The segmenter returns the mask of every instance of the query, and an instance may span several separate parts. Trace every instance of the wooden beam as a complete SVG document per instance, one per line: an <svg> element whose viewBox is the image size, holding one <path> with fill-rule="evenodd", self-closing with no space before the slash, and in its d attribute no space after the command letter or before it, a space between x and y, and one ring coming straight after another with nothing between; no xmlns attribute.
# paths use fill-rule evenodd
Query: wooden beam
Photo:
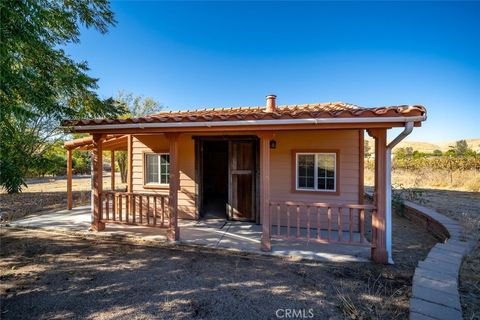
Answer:
<svg viewBox="0 0 480 320"><path fill-rule="evenodd" d="M115 151L113 150L111 150L111 190L114 191L115 191Z"/></svg>
<svg viewBox="0 0 480 320"><path fill-rule="evenodd" d="M260 210L260 216L262 225L261 248L262 251L271 251L271 221L269 201L270 201L270 140L274 137L274 132L258 132L257 135L260 139Z"/></svg>
<svg viewBox="0 0 480 320"><path fill-rule="evenodd" d="M372 256L372 260L378 263L386 264L388 261L386 247L386 167L386 136L387 138L386 129L376 129L367 131L375 139L375 184L374 199L377 210L372 215L372 243L373 245L371 254Z"/></svg>
<svg viewBox="0 0 480 320"><path fill-rule="evenodd" d="M364 130L362 129L363 130L359 130L359 172L358 201L359 204L363 204L364 200L364 159L365 155L364 144Z"/></svg>
<svg viewBox="0 0 480 320"><path fill-rule="evenodd" d="M128 135L127 142L127 191L129 192L133 192L133 137L132 135Z"/></svg>
<svg viewBox="0 0 480 320"><path fill-rule="evenodd" d="M72 155L72 151L71 149L67 149L67 206L68 210L72 210L73 206L72 183L72 160L73 162Z"/></svg>
<svg viewBox="0 0 480 320"><path fill-rule="evenodd" d="M92 222L91 229L94 231L101 231L105 229L105 224L101 222L102 214L102 204L103 182L103 154L102 144L103 136L99 134L94 134L93 137L94 145L92 161L93 161L93 173L92 171L93 189L92 191L93 195L92 218Z"/></svg>
<svg viewBox="0 0 480 320"><path fill-rule="evenodd" d="M178 141L180 134L178 133L169 133L165 135L169 142L169 157L170 161L169 176L169 212L170 224L169 228L167 232L167 239L170 241L178 241L180 237L180 232L178 226L178 201L179 179L178 152Z"/></svg>

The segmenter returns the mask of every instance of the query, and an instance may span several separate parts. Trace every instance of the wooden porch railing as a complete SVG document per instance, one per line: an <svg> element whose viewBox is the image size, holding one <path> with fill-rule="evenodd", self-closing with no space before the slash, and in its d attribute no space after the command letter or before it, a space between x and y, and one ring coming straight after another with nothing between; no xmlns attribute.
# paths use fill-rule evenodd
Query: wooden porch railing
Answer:
<svg viewBox="0 0 480 320"><path fill-rule="evenodd" d="M101 222L108 223L119 223L133 225L143 225L153 227L168 228L170 224L168 209L168 195L164 195L144 193L138 193L107 191L102 193L102 211Z"/></svg>
<svg viewBox="0 0 480 320"><path fill-rule="evenodd" d="M317 203L291 202L270 202L269 209L271 225L271 237L276 238L312 241L320 243L339 243L371 247L371 243L365 238L366 214L366 210L372 210L372 215L377 208L373 205Z"/></svg>

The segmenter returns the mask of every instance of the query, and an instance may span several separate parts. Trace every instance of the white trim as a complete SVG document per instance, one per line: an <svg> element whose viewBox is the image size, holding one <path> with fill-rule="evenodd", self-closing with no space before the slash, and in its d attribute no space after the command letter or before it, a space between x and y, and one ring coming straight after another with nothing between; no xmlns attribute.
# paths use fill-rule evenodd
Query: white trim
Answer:
<svg viewBox="0 0 480 320"><path fill-rule="evenodd" d="M144 185L147 186L169 186L169 183L160 183L161 179L161 155L165 155L169 156L169 153L164 152L160 153L150 152L145 152L144 155L143 163L144 171ZM148 181L147 177L148 175L147 170L148 168L146 159L148 155L154 155L158 156L158 181L160 182L146 182ZM170 166L170 159L168 165Z"/></svg>
<svg viewBox="0 0 480 320"><path fill-rule="evenodd" d="M337 153L333 152L295 152L295 191L302 191L319 192L317 191L326 192L331 192L333 193L337 191ZM334 182L334 189L318 189L318 155L334 155L334 174L333 178ZM298 164L298 155L314 155L314 188L303 188L299 187Z"/></svg>
<svg viewBox="0 0 480 320"><path fill-rule="evenodd" d="M315 124L346 123L354 124L355 123L376 123L399 122L416 122L426 120L426 115L422 116L406 117L363 117L355 118L319 118L297 119L262 120L250 120L228 121L194 122L177 122L155 123L134 123L116 124L94 125L74 126L73 130L98 130L119 129L138 128L142 129L149 128L180 128L203 127L241 126L258 125L270 125L293 124ZM65 128L69 128L67 125Z"/></svg>

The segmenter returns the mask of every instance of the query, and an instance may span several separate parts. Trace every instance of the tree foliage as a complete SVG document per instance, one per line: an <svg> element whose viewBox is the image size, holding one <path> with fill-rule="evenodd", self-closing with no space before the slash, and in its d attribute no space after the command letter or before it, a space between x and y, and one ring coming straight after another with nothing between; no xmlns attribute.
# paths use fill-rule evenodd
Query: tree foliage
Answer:
<svg viewBox="0 0 480 320"><path fill-rule="evenodd" d="M52 141L61 134L58 127L59 121L65 118L113 117L126 112L111 99L102 100L96 93L97 79L91 77L87 74L89 70L86 61L76 62L64 52L65 45L79 42L80 24L106 34L109 27L115 24L114 15L107 0L1 0L0 5L0 75L0 183L10 194L21 191L28 168L36 163L43 163L39 160L47 151Z"/></svg>
<svg viewBox="0 0 480 320"><path fill-rule="evenodd" d="M149 114L154 114L160 112L164 108L162 104L158 101L150 97L145 97L141 95L136 95L132 93L126 93L123 90L118 92L117 96L115 99L116 103L124 107L128 111L122 116L126 118L131 117L140 117ZM127 179L127 156L126 152L118 151L115 155L119 169L122 183L125 183Z"/></svg>
<svg viewBox="0 0 480 320"><path fill-rule="evenodd" d="M459 140L458 142L457 140L454 146L450 146L451 149L449 151L457 156L466 156L474 154L473 150L469 147L467 141L465 140Z"/></svg>
<svg viewBox="0 0 480 320"><path fill-rule="evenodd" d="M372 149L370 145L368 140L364 140L364 157L369 159L372 154Z"/></svg>

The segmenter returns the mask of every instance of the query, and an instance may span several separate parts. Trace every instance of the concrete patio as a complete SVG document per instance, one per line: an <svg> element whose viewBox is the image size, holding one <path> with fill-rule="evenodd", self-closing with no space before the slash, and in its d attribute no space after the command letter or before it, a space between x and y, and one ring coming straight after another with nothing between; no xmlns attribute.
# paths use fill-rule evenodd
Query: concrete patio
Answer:
<svg viewBox="0 0 480 320"><path fill-rule="evenodd" d="M303 241L272 239L272 251L267 253L260 251L261 226L251 223L228 221L217 219L209 219L207 220L179 220L180 234L180 244L196 245L219 249L285 257L296 259L308 259L321 261L344 262L363 262L370 261L370 248L337 244L321 244ZM95 234L89 231L91 218L91 208L89 205L66 210L51 211L29 216L10 224L15 227L39 228L49 230L56 230L70 232L82 232ZM150 241L166 241L166 233L164 229L116 224L107 224L106 229L99 234L106 236L110 235L132 237L138 237Z"/></svg>

